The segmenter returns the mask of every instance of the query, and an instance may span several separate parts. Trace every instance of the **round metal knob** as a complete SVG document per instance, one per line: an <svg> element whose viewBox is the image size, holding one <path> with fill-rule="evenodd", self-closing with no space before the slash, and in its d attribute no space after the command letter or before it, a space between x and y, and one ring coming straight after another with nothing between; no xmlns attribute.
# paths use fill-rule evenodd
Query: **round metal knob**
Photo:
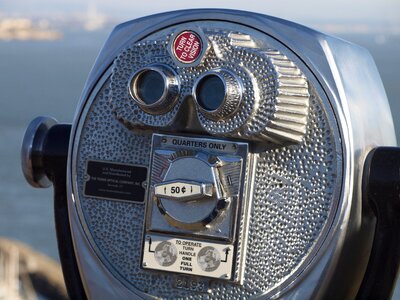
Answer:
<svg viewBox="0 0 400 300"><path fill-rule="evenodd" d="M206 155L200 154L196 156L180 157L172 161L165 175L163 182L155 186L155 201L161 213L168 223L175 227L190 230L202 230L220 216L222 212L229 206L230 199L223 197L216 180L218 172L215 170L215 166L209 162Z"/></svg>
<svg viewBox="0 0 400 300"><path fill-rule="evenodd" d="M201 75L196 81L193 88L193 96L198 106L198 108L202 114L211 119L216 121L228 118L235 113L241 104L243 88L239 78L227 70L223 69L215 69L207 72Z"/></svg>
<svg viewBox="0 0 400 300"><path fill-rule="evenodd" d="M52 183L45 173L42 160L44 143L49 129L58 123L57 120L51 117L44 116L40 116L31 121L25 133L22 145L21 154L21 163L24 176L28 183L34 187L43 188L49 187Z"/></svg>

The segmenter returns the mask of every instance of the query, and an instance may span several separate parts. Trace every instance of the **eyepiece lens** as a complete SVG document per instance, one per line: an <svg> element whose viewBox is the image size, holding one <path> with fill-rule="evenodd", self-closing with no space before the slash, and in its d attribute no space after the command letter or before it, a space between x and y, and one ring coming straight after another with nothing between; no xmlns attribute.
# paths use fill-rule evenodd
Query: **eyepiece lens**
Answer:
<svg viewBox="0 0 400 300"><path fill-rule="evenodd" d="M212 74L204 77L198 82L195 93L196 93L196 98L199 105L204 109L209 111L213 111L219 108L223 104L225 97L225 86L223 80L218 76Z"/></svg>
<svg viewBox="0 0 400 300"><path fill-rule="evenodd" d="M135 88L138 98L147 105L151 105L161 99L165 89L165 84L164 79L160 73L156 71L152 70L146 70L140 73L135 83L136 87Z"/></svg>

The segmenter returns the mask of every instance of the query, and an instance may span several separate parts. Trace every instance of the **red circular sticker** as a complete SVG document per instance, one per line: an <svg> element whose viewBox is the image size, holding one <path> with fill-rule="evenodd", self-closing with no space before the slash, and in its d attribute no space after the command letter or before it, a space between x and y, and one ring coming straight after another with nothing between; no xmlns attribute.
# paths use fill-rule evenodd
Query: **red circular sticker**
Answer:
<svg viewBox="0 0 400 300"><path fill-rule="evenodd" d="M176 37L173 44L173 51L175 56L180 62L188 64L192 63L197 60L197 59L201 53L202 49L202 44L201 39L198 34L192 31L184 31L179 34Z"/></svg>

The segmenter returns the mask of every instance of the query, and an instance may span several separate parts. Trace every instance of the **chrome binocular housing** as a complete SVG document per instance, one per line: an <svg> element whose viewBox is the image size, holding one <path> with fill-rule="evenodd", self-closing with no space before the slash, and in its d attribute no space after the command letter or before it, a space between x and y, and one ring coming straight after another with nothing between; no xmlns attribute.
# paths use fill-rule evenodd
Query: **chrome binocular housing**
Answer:
<svg viewBox="0 0 400 300"><path fill-rule="evenodd" d="M219 137L231 137L267 143L286 144L301 142L305 134L310 103L310 97L307 78L297 66L295 57L290 58L280 52L285 51L284 46L257 32L228 23L217 25L211 28L201 25L188 27L184 25L166 29L157 33L165 36L161 39L150 38L127 46L113 63L110 90L110 101L117 118L130 126L153 129L162 128L173 128L178 131L183 127L194 127L193 121L184 120L180 115L186 115L189 108L196 111L201 132ZM152 85L145 80L140 80L145 74L153 74ZM176 54L183 55L194 55L192 59L185 61ZM143 93L148 99L142 100L138 93ZM128 80L130 93L126 94L126 84ZM178 119L185 123L178 124ZM171 69L168 73L162 70Z"/></svg>
<svg viewBox="0 0 400 300"><path fill-rule="evenodd" d="M363 169L369 153L376 146L396 146L392 117L380 78L372 58L363 48L288 21L253 13L225 10L189 10L160 14L131 21L116 27L102 49L86 83L71 130L67 162L65 166L66 213L76 268L82 282L81 289L88 298L151 299L293 299L355 298L362 284L373 247L375 222L365 205ZM26 144L39 151L24 152L26 178L43 182L43 174L53 175L42 149L52 141L42 133L27 133ZM44 125L58 126L46 119ZM39 147L33 140L42 141Z"/></svg>

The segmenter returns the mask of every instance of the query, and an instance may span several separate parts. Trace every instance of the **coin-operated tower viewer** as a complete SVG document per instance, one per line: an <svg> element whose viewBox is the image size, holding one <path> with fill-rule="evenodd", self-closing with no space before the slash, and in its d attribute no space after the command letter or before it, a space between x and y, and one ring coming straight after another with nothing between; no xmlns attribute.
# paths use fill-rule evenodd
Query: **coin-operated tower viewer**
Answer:
<svg viewBox="0 0 400 300"><path fill-rule="evenodd" d="M87 81L72 125L60 124L50 117L39 117L30 124L24 139L22 165L27 180L36 187L54 186L56 227L64 276L71 298L112 299L355 299L387 299L392 292L399 264L399 198L397 190L399 179L399 155L396 143L391 113L379 75L371 56L362 48L284 20L252 13L224 10L188 10L155 15L125 23L116 27L102 49Z"/></svg>

